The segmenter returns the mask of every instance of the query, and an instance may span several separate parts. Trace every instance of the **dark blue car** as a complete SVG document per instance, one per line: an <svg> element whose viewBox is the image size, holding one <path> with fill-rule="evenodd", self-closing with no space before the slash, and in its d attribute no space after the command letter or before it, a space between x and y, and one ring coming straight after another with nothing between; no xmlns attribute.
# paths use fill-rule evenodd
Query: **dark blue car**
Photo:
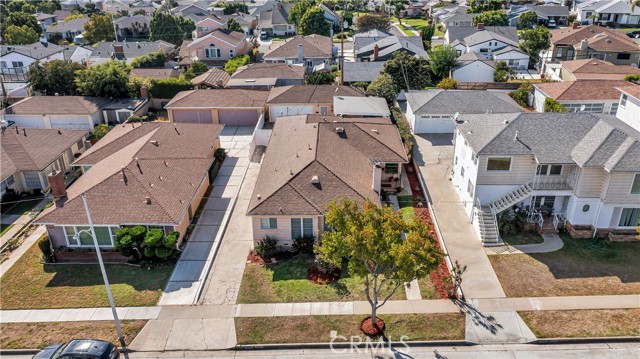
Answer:
<svg viewBox="0 0 640 359"><path fill-rule="evenodd" d="M100 340L86 339L75 339L65 344L56 344L45 347L32 358L35 359L75 359L79 358L86 359L114 359L119 358L119 353L117 348L112 343Z"/></svg>

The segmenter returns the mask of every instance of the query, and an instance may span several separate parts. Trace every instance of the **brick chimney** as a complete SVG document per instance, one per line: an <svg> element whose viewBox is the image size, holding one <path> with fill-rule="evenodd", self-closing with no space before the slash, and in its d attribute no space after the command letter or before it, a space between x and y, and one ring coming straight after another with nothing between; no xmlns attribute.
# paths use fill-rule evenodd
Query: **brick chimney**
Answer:
<svg viewBox="0 0 640 359"><path fill-rule="evenodd" d="M374 46L373 55L373 60L376 61L377 61L377 60L379 56L379 47L377 44Z"/></svg>
<svg viewBox="0 0 640 359"><path fill-rule="evenodd" d="M62 171L58 171L54 170L53 172L48 175L48 179L51 190L51 193L57 206L57 202L62 199L63 200L66 196L66 188L64 180L64 174Z"/></svg>
<svg viewBox="0 0 640 359"><path fill-rule="evenodd" d="M298 44L297 51L297 59L298 63L303 63L304 61L304 51L303 46L302 44Z"/></svg>
<svg viewBox="0 0 640 359"><path fill-rule="evenodd" d="M379 163L375 163L373 167L372 186L372 190L376 192L376 193L380 193L381 189L382 169L381 165Z"/></svg>
<svg viewBox="0 0 640 359"><path fill-rule="evenodd" d="M142 98L146 98L149 97L148 90L148 88L144 86L143 85L140 89L140 95Z"/></svg>
<svg viewBox="0 0 640 359"><path fill-rule="evenodd" d="M113 45L114 53L117 58L125 57L124 56L124 52L123 45Z"/></svg>
<svg viewBox="0 0 640 359"><path fill-rule="evenodd" d="M477 25L477 30L484 30L484 23L480 22L478 22Z"/></svg>

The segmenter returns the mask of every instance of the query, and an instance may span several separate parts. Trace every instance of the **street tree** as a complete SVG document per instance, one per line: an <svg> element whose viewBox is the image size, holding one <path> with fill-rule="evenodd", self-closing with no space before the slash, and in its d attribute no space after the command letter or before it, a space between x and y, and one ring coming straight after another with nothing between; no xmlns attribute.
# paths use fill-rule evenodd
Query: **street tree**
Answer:
<svg viewBox="0 0 640 359"><path fill-rule="evenodd" d="M39 37L37 33L30 27L26 25L19 26L13 25L9 25L6 29L4 33L5 40L7 44L12 45L22 45L31 44L38 41Z"/></svg>
<svg viewBox="0 0 640 359"><path fill-rule="evenodd" d="M176 45L180 45L184 39L188 37L186 30L182 30L179 22L176 16L174 16L162 11L156 11L150 22L149 28L150 34L150 40L153 41L162 40Z"/></svg>
<svg viewBox="0 0 640 359"><path fill-rule="evenodd" d="M387 103L392 104L397 96L398 91L390 75L386 73L382 73L375 78L367 87L366 91L375 95L375 96L382 97L386 99Z"/></svg>
<svg viewBox="0 0 640 359"><path fill-rule="evenodd" d="M517 23L519 27L524 28L530 28L535 25L537 24L537 14L533 11L528 11L521 15L520 16Z"/></svg>
<svg viewBox="0 0 640 359"><path fill-rule="evenodd" d="M393 80L396 90L402 89L406 90L413 89L413 90L422 89L431 84L431 79L430 75L431 71L428 61L423 57L410 56L406 51L398 51L393 54L392 59L388 60L384 66L383 72L389 74Z"/></svg>
<svg viewBox="0 0 640 359"><path fill-rule="evenodd" d="M429 52L429 62L433 73L436 77L441 79L449 76L451 70L457 63L457 52L455 48L449 45L444 45L439 47L438 47Z"/></svg>
<svg viewBox="0 0 640 359"><path fill-rule="evenodd" d="M96 43L102 41L114 41L115 37L113 23L111 16L107 15L93 14L88 22L84 24L85 31L83 35L85 40L90 43Z"/></svg>
<svg viewBox="0 0 640 359"><path fill-rule="evenodd" d="M312 7L312 3L308 1L298 1L292 6L289 15L289 21L293 23L297 30L299 28L301 19L308 10Z"/></svg>
<svg viewBox="0 0 640 359"><path fill-rule="evenodd" d="M128 97L130 93L129 78L131 68L117 60L111 60L102 64L92 66L76 72L75 83L78 89L78 93L85 96L106 97L121 98Z"/></svg>
<svg viewBox="0 0 640 359"><path fill-rule="evenodd" d="M479 23L483 23L486 26L508 26L508 18L506 12L501 10L497 10L493 11L486 11L478 15L473 17L472 21L472 25L475 26Z"/></svg>
<svg viewBox="0 0 640 359"><path fill-rule="evenodd" d="M69 60L53 60L43 63L35 62L29 66L28 73L28 79L33 91L39 92L48 96L58 95L69 96L77 94L77 87L74 81L77 71L84 69L84 66Z"/></svg>
<svg viewBox="0 0 640 359"><path fill-rule="evenodd" d="M325 223L331 230L323 232L321 244L314 248L320 259L346 270L352 275L363 278L365 285L365 295L371 307L371 324L376 327L377 310L405 283L427 277L440 263L442 254L434 238L428 234L429 228L415 219L411 222L405 221L400 213L396 212L389 206L380 207L367 198L361 209L353 200L345 198L340 201L335 200L328 205L328 210L325 215ZM345 260L349 263L343 268Z"/></svg>
<svg viewBox="0 0 640 359"><path fill-rule="evenodd" d="M365 32L376 29L378 30L387 31L390 29L391 24L390 17L385 14L375 14L367 13L361 15L357 17L357 27L359 32Z"/></svg>
<svg viewBox="0 0 640 359"><path fill-rule="evenodd" d="M540 52L547 49L552 45L550 40L551 36L549 30L545 27L540 26L535 28L522 31L521 37L520 48L530 56L529 67L531 67L537 63L540 57Z"/></svg>
<svg viewBox="0 0 640 359"><path fill-rule="evenodd" d="M324 15L324 11L318 7L309 9L300 19L300 23L298 31L300 35L307 36L305 35L317 34L325 36L329 36L331 29L331 25L326 19Z"/></svg>
<svg viewBox="0 0 640 359"><path fill-rule="evenodd" d="M405 5L407 5L410 3L409 0L385 0L385 4L392 7L393 8L393 12L394 14L398 20L400 25L402 25L402 16L405 10Z"/></svg>

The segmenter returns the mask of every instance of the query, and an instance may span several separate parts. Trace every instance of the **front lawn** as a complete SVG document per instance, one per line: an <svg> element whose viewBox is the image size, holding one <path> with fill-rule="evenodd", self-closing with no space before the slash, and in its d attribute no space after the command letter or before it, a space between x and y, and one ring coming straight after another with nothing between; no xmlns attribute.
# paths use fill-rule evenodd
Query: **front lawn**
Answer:
<svg viewBox="0 0 640 359"><path fill-rule="evenodd" d="M538 338L549 338L600 337L629 336L640 336L640 309L616 309L614 310L568 310L538 311L518 312L525 322Z"/></svg>
<svg viewBox="0 0 640 359"><path fill-rule="evenodd" d="M568 235L560 234L565 246L561 250L549 253L527 254L490 255L489 258L505 292L510 297L593 295L640 294L640 241L628 242L606 242L603 246L593 244L593 239L573 239Z"/></svg>
<svg viewBox="0 0 640 359"><path fill-rule="evenodd" d="M98 264L39 264L41 253L36 243L1 277L0 298L2 310L19 309L67 308L96 307L108 307L109 303ZM173 270L173 266L165 266L149 270L129 265L107 264L106 268L116 306L152 306L156 304Z"/></svg>
<svg viewBox="0 0 640 359"><path fill-rule="evenodd" d="M336 282L329 285L318 285L307 279L307 272L314 262L313 256L307 255L299 255L290 259L282 260L277 263L269 264L265 266L252 263L247 264L243 277L237 302L242 304L251 303L311 302L342 301L357 301L366 300L364 280L357 277L350 277L343 273L343 277ZM402 300L406 299L404 288L400 286L391 299Z"/></svg>
<svg viewBox="0 0 640 359"><path fill-rule="evenodd" d="M41 199L38 199L34 200L25 200L17 203L11 207L10 207L6 213L6 214L11 215L21 215L25 214L29 212L38 204L43 200Z"/></svg>
<svg viewBox="0 0 640 359"><path fill-rule="evenodd" d="M67 342L73 339L82 338L89 338L109 341L119 346L119 343L115 326L114 321L80 321L78 322L58 322L10 323L2 324L2 330L0 334L0 346L4 349L40 349L48 345ZM129 344L145 325L146 321L142 320L135 320L133 321L121 321L121 326L125 339L125 343Z"/></svg>
<svg viewBox="0 0 640 359"><path fill-rule="evenodd" d="M523 245L536 244L540 244L544 242L544 238L540 235L536 233L528 232L519 233L518 234L501 236L502 240L506 243L510 245Z"/></svg>
<svg viewBox="0 0 640 359"><path fill-rule="evenodd" d="M408 195L406 196L398 196L397 198L399 207L400 207L399 211L402 215L405 221L409 222L416 218L415 212L413 206L413 196Z"/></svg>
<svg viewBox="0 0 640 359"><path fill-rule="evenodd" d="M5 233L6 232L13 227L13 224L0 224L0 236L4 235Z"/></svg>
<svg viewBox="0 0 640 359"><path fill-rule="evenodd" d="M366 338L359 329L359 324L364 319L365 315L340 315L336 316L306 316L284 317L243 317L235 318L237 342L241 345L252 344L297 343L326 343L331 341L330 333L335 330L338 336L349 338L354 335L366 342ZM465 335L465 318L463 314L453 313L445 314L409 314L379 315L385 322L386 328L385 335L394 342L398 342L401 336L406 336L403 341L434 340L463 340ZM346 342L337 338L335 342Z"/></svg>

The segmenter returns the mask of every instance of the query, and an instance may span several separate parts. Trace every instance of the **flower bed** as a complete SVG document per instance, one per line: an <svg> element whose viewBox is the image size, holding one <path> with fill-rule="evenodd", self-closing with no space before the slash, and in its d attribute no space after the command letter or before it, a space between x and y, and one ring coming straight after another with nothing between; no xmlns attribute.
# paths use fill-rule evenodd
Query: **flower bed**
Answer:
<svg viewBox="0 0 640 359"><path fill-rule="evenodd" d="M408 166L413 168L413 165L405 165L405 173L409 181L414 197L414 210L418 219L429 227L428 234L435 239L438 246L442 249L437 231L436 232L426 200L420 202L420 199L427 199L422 190L416 171L408 170ZM435 287L440 298L449 298L453 290L453 282L444 257L444 255L439 266L430 274L430 278Z"/></svg>
<svg viewBox="0 0 640 359"><path fill-rule="evenodd" d="M326 271L321 270L318 266L314 266L308 269L307 278L311 281L316 284L323 285L327 285L335 282L339 280L341 275L341 271L339 269Z"/></svg>

